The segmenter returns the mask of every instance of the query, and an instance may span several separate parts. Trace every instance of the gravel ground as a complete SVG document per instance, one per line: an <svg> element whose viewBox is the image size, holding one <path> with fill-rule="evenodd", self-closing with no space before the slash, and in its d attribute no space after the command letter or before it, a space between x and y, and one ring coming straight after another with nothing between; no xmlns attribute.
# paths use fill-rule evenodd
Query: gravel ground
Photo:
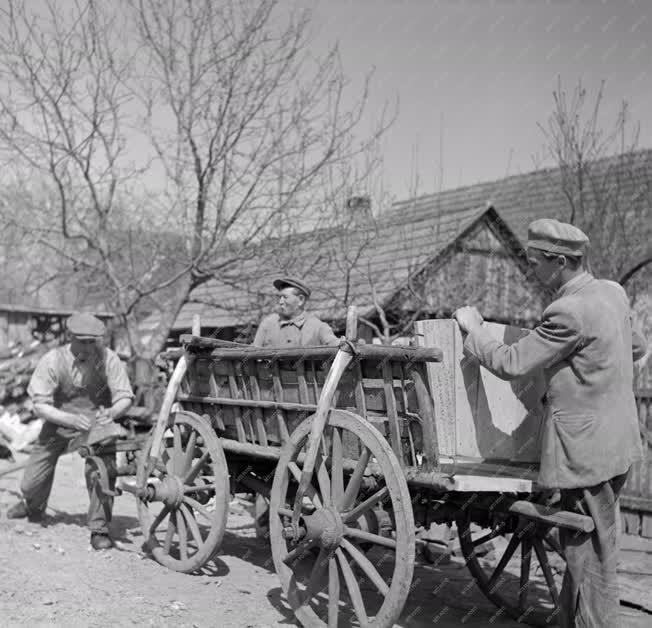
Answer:
<svg viewBox="0 0 652 628"><path fill-rule="evenodd" d="M197 576L171 572L144 555L141 550L142 539L133 498L129 496L118 497L114 511L113 534L119 545L117 551L93 552L84 520L87 501L80 458L75 455L61 458L45 526L6 519L3 511L17 498L21 473L0 478L0 614L2 625L7 627L76 626L82 627L146 626L262 628L297 625L284 603L267 544L255 538L252 516L244 506L232 504L228 528L220 555ZM457 559L440 569L422 563L417 565L410 597L398 625L403 628L471 626L478 628L489 625L505 627L518 625L495 614L495 610L475 587L462 561ZM650 615L624 609L622 626L626 628L651 626Z"/></svg>

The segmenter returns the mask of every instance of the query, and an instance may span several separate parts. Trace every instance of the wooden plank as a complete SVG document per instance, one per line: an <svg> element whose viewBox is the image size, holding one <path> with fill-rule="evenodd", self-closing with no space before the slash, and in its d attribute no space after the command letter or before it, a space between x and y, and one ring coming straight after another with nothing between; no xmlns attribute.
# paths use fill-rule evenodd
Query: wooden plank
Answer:
<svg viewBox="0 0 652 628"><path fill-rule="evenodd" d="M296 370L298 384L299 396L299 400L301 404L305 404L309 403L309 395L305 371L305 365L303 360L297 361Z"/></svg>
<svg viewBox="0 0 652 628"><path fill-rule="evenodd" d="M229 388L232 399L237 400L241 398L237 385L233 364L229 360L226 363L228 378ZM236 407L233 412L233 417L236 428L237 437L240 442L246 442L247 440L242 421L240 409Z"/></svg>
<svg viewBox="0 0 652 628"><path fill-rule="evenodd" d="M638 535L640 534L640 520L641 518L639 514L625 511L621 512L622 529L625 534Z"/></svg>
<svg viewBox="0 0 652 628"><path fill-rule="evenodd" d="M645 538L652 539L652 513L641 513L641 524L640 535Z"/></svg>
<svg viewBox="0 0 652 628"><path fill-rule="evenodd" d="M458 362L455 351L455 338L452 323L448 325L444 324L433 325L428 321L417 321L414 326L417 345L423 347L437 347L442 350L443 358L442 363L427 364L427 372L433 399L440 455L457 455L457 431L455 385L455 366Z"/></svg>
<svg viewBox="0 0 652 628"><path fill-rule="evenodd" d="M252 400L255 401L260 401L261 397L258 379L257 364L248 361L247 365L247 369ZM254 412L258 442L261 446L268 446L268 442L263 415L263 412L261 408L254 408L253 412Z"/></svg>
<svg viewBox="0 0 652 628"><path fill-rule="evenodd" d="M252 421L255 406L250 406L248 407L243 407L241 414L244 428L250 442L255 443L257 442ZM239 388L242 392L243 396L243 401L253 401L250 391L249 383L249 379L247 375L246 368L244 370L241 364L239 367L239 373L236 374L236 378L241 382Z"/></svg>
<svg viewBox="0 0 652 628"><path fill-rule="evenodd" d="M362 375L362 367L359 359L354 358L354 362L352 367L355 384L354 393L357 413L362 417L366 417L367 413L367 408L364 383Z"/></svg>
<svg viewBox="0 0 652 628"><path fill-rule="evenodd" d="M233 408L255 408L293 411L297 412L310 413L316 411L317 406L312 404L303 404L288 402L281 402L262 400L254 400L238 398L224 397L198 396L187 394L182 394L177 396L179 401L187 401L201 403L210 403L222 405Z"/></svg>
<svg viewBox="0 0 652 628"><path fill-rule="evenodd" d="M213 406L211 409L211 413L213 414L217 429L223 431L225 430L225 425L223 419L223 409L219 406ZM209 379L209 387L211 391L211 396L215 397L219 397L219 388L213 371L211 368L211 373Z"/></svg>
<svg viewBox="0 0 652 628"><path fill-rule="evenodd" d="M434 407L434 403L427 384L427 373L423 365L414 365L409 371L410 376L414 384L419 407L419 415L421 418L421 424L423 443L423 450L424 456L422 465L425 470L437 470L439 467L439 447L437 433L436 417ZM407 408L407 398L405 402Z"/></svg>
<svg viewBox="0 0 652 628"><path fill-rule="evenodd" d="M435 407L437 433L442 455L463 456L532 462L539 461L544 413L542 399L546 388L543 374L507 381L501 380L482 367L473 356L465 355L462 335L455 320L440 320L418 321L415 326L418 342L426 346L436 345L443 350L444 360L442 365L428 364L428 374ZM514 327L485 322L484 327L491 336L506 344L511 344L530 332Z"/></svg>
<svg viewBox="0 0 652 628"><path fill-rule="evenodd" d="M388 361L384 361L382 368L384 383L384 390L390 437L390 442L401 466L404 466L404 460L401 434L400 421L397 410L396 401L394 394L392 366Z"/></svg>
<svg viewBox="0 0 652 628"><path fill-rule="evenodd" d="M284 400L283 389L280 378L278 362L274 361L272 365L272 376L274 401L281 404ZM279 431L279 435L282 445L289 441L289 434L285 417L285 413L279 404L276 408L276 413Z"/></svg>

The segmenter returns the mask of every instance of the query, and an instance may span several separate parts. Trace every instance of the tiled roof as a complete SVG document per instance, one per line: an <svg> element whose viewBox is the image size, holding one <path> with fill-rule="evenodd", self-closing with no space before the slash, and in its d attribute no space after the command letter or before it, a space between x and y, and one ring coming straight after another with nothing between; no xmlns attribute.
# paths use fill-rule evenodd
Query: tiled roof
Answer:
<svg viewBox="0 0 652 628"><path fill-rule="evenodd" d="M186 303L175 324L175 329L190 328L194 314L200 314L203 327L224 327L258 322L276 292L271 285L274 278L286 274L301 277L313 288L309 309L325 320L336 320L344 317L346 305L356 304L363 312L372 309L374 293L379 302L385 302L399 289L405 285L409 277L453 242L488 211L485 204L473 207L459 207L442 214L428 213L415 220L405 220L393 215L384 216L372 227L314 232L297 238L282 251L259 251L259 256L245 261L237 268L195 290L193 299L202 303Z"/></svg>
<svg viewBox="0 0 652 628"><path fill-rule="evenodd" d="M275 293L271 285L272 279L284 273L301 277L314 288L309 308L324 319L335 320L344 317L345 302L369 310L373 302L372 283L379 301L384 302L405 284L408 277L452 243L492 207L521 243L527 240L527 224L535 218L550 217L569 220L569 204L563 193L560 169L551 168L398 202L376 220L375 228L333 229L294 236L291 241L265 243L241 263L194 291L192 297L195 301L184 306L174 326L175 330L191 328L193 314L200 314L203 326L226 327L258 322L262 314L269 310L269 301ZM633 198L638 194L641 183L649 180L652 167L652 150L634 154L626 172L633 174L622 187ZM592 171L608 172L615 177L620 176L619 157L592 163ZM143 328L152 327L156 319L148 319Z"/></svg>

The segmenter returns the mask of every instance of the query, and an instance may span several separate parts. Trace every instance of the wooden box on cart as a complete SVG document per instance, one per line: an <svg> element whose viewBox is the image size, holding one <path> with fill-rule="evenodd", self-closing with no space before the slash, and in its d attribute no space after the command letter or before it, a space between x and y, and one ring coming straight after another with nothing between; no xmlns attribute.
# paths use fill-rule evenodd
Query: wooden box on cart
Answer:
<svg viewBox="0 0 652 628"><path fill-rule="evenodd" d="M539 462L541 433L544 416L542 399L545 392L545 382L541 373L509 381L501 380L479 364L476 358L464 352L462 332L454 319L434 319L415 322L416 345L426 347L439 347L443 352L443 362L427 364L428 378L433 396L440 453L442 457L448 457L535 463ZM496 339L510 345L530 331L517 327L485 322L484 327Z"/></svg>

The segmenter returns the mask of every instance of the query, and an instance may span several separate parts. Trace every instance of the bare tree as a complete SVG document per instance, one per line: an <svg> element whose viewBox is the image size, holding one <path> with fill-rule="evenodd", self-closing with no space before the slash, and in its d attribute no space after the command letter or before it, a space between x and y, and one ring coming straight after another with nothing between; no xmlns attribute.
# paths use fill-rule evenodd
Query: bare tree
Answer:
<svg viewBox="0 0 652 628"><path fill-rule="evenodd" d="M567 220L583 229L591 240L591 261L599 275L613 278L625 286L652 262L650 227L652 223L652 159L649 151L639 151L639 125L632 123L628 103L623 102L614 121L603 125L603 98L605 85L603 81L593 101L580 81L570 95L565 92L560 78L553 94L554 106L546 125L540 125L546 141L546 151L558 167L559 184L567 205Z"/></svg>
<svg viewBox="0 0 652 628"><path fill-rule="evenodd" d="M31 212L11 219L32 233L35 240L106 291L110 305L126 328L133 353L150 358L163 347L174 322L193 290L216 275L236 280L240 266L255 254L259 241L314 226L314 207L320 205L323 172L361 153L386 127L384 120L366 141L354 136L367 100L367 84L353 100L335 48L319 59L310 55L310 15L302 12L284 19L273 0L174 2L170 0L128 0L114 4L80 0L64 11L59 3L47 2L47 13L35 14L25 1L11 0L0 15L0 73L6 86L0 89L0 145L15 178L33 191ZM143 311L157 311L160 323L146 348L140 345L137 323Z"/></svg>

